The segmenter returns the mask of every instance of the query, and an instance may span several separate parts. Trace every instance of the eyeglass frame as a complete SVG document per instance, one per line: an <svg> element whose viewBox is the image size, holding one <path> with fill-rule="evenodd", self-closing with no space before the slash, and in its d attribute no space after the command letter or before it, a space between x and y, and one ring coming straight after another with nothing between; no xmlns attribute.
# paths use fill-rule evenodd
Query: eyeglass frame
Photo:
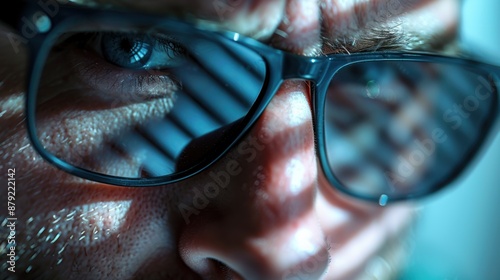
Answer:
<svg viewBox="0 0 500 280"><path fill-rule="evenodd" d="M498 92L500 85L500 67L468 58L461 58L423 52L378 52L343 54L332 54L319 57L306 57L276 49L263 43L235 32L215 30L200 27L183 19L131 11L90 7L73 4L58 5L58 11L53 15L40 9L34 2L16 1L11 9L0 12L1 21L23 34L27 18L38 18L38 23L51 24L48 30L35 30L36 34L26 41L30 55L28 63L27 87L25 110L28 136L34 148L43 159L65 172L91 181L125 187L152 187L175 183L192 177L207 169L224 156L248 133L273 98L284 81L290 79L302 79L311 83L310 92L312 103L313 126L316 149L322 171L331 186L352 197L363 200L378 202L378 197L361 195L351 191L333 174L326 155L324 109L328 85L338 71L344 67L356 63L374 61L404 61L445 63L478 69L497 78L497 93L494 97L494 107L484 128L478 132L485 136L478 140L474 148L450 176L431 189L409 195L389 196L385 198L388 202L420 198L431 194L448 185L458 177L473 160L479 158L478 153L495 137L493 131L499 131L500 125L500 98ZM217 43L230 40L246 47L260 55L266 65L266 77L258 97L242 121L244 127L236 134L225 139L233 139L226 145L218 145L213 154L218 155L202 162L184 171L153 178L125 178L97 173L78 167L60 159L46 150L36 135L35 115L36 107L36 97L43 67L50 50L60 31L65 30L67 26L84 21L114 22L116 20L123 22L124 17L136 23L155 25L159 23L168 23L176 26L180 30L185 30L210 39Z"/></svg>

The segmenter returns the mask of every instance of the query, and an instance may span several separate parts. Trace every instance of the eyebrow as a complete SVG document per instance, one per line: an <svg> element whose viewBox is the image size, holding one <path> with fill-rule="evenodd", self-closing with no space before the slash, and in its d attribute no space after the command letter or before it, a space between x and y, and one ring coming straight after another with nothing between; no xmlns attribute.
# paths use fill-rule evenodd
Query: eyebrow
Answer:
<svg viewBox="0 0 500 280"><path fill-rule="evenodd" d="M401 21L400 17L405 17L417 7L406 7L403 13L391 15L391 12L383 9L378 5L386 5L392 0L386 0L373 2L369 0L354 4L347 12L337 12L334 25L330 22L332 15L326 15L327 18L323 18L325 12L322 8L321 15L321 28L322 54L337 53L367 52L382 51L420 51L456 53L457 49L453 47L457 42L457 27L447 30L432 30L430 33L429 30L409 31L404 29L404 20L412 20L411 16ZM431 0L422 0L421 4L432 2ZM328 26L332 26L335 30L328 30Z"/></svg>
<svg viewBox="0 0 500 280"><path fill-rule="evenodd" d="M333 38L323 34L321 39L323 43L322 54L341 53L347 54L361 52L390 51L417 51L440 52L457 53L459 49L456 49L457 37L455 32L451 33L442 33L437 36L433 35L419 34L412 32L407 33L402 30L395 30L385 27L372 27L374 28L364 29L357 32L340 36Z"/></svg>
<svg viewBox="0 0 500 280"><path fill-rule="evenodd" d="M328 36L322 35L323 47L321 51L325 54L334 53L345 53L347 54L361 52L390 51L438 51L443 49L449 42L453 41L455 36L451 36L429 37L422 35L411 33L406 33L399 31L394 31L382 27L378 28L374 28L353 34L332 38Z"/></svg>

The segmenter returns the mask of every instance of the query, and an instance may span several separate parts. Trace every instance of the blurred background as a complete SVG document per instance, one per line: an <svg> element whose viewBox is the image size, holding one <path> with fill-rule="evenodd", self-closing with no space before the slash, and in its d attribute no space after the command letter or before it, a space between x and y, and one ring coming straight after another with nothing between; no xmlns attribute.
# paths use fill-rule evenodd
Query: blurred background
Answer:
<svg viewBox="0 0 500 280"><path fill-rule="evenodd" d="M490 145L482 156L457 183L425 200L421 201L421 220L415 232L414 241L414 251L410 259L409 266L402 279L406 280L419 279L459 280L476 279L500 279L500 133L496 132L494 142ZM479 58L488 62L500 65L500 0L464 0L462 8L462 23L460 29L460 35L464 46L477 54Z"/></svg>

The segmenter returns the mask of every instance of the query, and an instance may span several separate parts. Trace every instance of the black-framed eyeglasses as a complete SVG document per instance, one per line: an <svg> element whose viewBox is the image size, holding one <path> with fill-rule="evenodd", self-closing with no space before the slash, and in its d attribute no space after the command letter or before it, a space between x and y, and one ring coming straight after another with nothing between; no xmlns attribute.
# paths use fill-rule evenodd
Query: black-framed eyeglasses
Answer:
<svg viewBox="0 0 500 280"><path fill-rule="evenodd" d="M51 10L19 2L1 19L17 28L26 41L30 52L26 106L27 126L32 145L44 159L66 172L93 181L122 186L158 186L186 179L204 170L236 146L263 112L285 79L303 79L310 82L314 128L318 156L323 172L333 187L358 198L382 202L420 197L431 193L450 183L476 154L498 123L500 68L471 60L429 54L385 52L328 55L320 57L303 57L281 51L236 33L208 30L179 20L143 14L60 5Z"/></svg>

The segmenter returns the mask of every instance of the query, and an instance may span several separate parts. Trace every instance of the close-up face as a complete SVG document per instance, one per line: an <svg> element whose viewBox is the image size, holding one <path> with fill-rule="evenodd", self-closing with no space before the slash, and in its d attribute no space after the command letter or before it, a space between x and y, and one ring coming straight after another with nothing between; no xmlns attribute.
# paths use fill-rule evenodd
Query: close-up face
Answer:
<svg viewBox="0 0 500 280"><path fill-rule="evenodd" d="M25 16L20 29L0 23L0 162L2 180L14 188L2 192L0 204L13 207L0 211L2 226L2 256L15 252L14 262L4 261L0 264L2 279L396 279L412 249L408 238L418 217L415 200L442 188L460 172L482 142L498 107L498 79L471 65L442 57L409 58L396 53L416 51L453 55L457 52L457 31L460 21L460 0L277 0L261 1L239 0L144 0L78 0L32 5L44 15L36 22ZM69 16L65 6L108 11L124 11L127 16L92 12L74 9ZM358 54L390 52L392 59L366 57ZM42 43L35 31L48 34Z"/></svg>

